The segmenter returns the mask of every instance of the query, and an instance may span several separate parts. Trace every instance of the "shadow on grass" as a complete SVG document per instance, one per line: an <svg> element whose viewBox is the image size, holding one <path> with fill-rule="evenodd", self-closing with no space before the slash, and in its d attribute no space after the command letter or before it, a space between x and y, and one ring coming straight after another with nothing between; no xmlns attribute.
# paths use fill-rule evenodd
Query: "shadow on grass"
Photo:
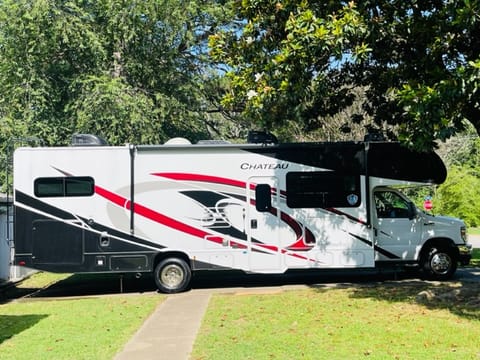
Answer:
<svg viewBox="0 0 480 360"><path fill-rule="evenodd" d="M398 282L388 282L380 284L371 284L363 286L357 286L352 289L352 298L372 298L381 301L385 301L393 303L405 303L416 304L431 309L438 309L447 310L456 315L471 320L480 320L480 282L458 281L444 282L440 283L436 282L429 282L411 279Z"/></svg>
<svg viewBox="0 0 480 360"><path fill-rule="evenodd" d="M16 299L23 298L38 298L61 297L90 296L129 293L141 293L149 291L156 291L153 280L145 278L137 279L134 276L114 274L74 274L62 280L58 281L44 288L30 288L13 285L6 287L0 289L0 304L4 304Z"/></svg>
<svg viewBox="0 0 480 360"><path fill-rule="evenodd" d="M452 314L472 320L480 320L480 249L474 249L472 260L470 265L458 269L457 273L452 281L438 282L434 282L424 281L420 279L404 279L398 282L388 282L378 284L363 286L358 286L353 289L352 298L373 298L380 301L414 303L425 307L429 309L442 309L449 310Z"/></svg>
<svg viewBox="0 0 480 360"><path fill-rule="evenodd" d="M195 272L192 279L191 289L208 289L266 287L272 287L290 285L306 285L316 289L327 288L331 286L346 286L356 288L356 297L375 297L381 300L394 301L407 301L423 290L428 290L432 285L419 279L417 273L357 269L353 270L290 271L285 274L266 275L256 274L246 274L240 271L213 271ZM37 289L11 288L6 295L0 292L0 303L30 294L29 297L39 298L89 296L98 296L111 294L157 292L153 276L147 274L138 279L132 275L108 274L75 274L44 289ZM458 281L464 281L463 277L472 275L465 273L457 277ZM384 287L384 291L375 291ZM477 292L480 292L477 281Z"/></svg>
<svg viewBox="0 0 480 360"><path fill-rule="evenodd" d="M156 291L155 285L151 276L145 276L138 279L133 275L107 274L74 274L63 280L59 281L52 285L35 293L32 297L38 298L47 297L64 297L87 296L105 295L116 294L140 293Z"/></svg>
<svg viewBox="0 0 480 360"><path fill-rule="evenodd" d="M43 319L49 316L47 315L0 315L0 344L14 336L32 327Z"/></svg>
<svg viewBox="0 0 480 360"><path fill-rule="evenodd" d="M209 271L196 273L192 282L192 289L234 288L239 287L243 288L258 287L273 287L291 285L305 285L314 287L318 284L327 287L331 284L361 284L375 282L392 280L406 276L412 276L404 273L388 272L384 272L372 269L366 270L347 270L343 269L331 270L324 270L291 270L283 274L246 274L240 271L221 271L217 272Z"/></svg>
<svg viewBox="0 0 480 360"><path fill-rule="evenodd" d="M28 295L34 293L34 292L40 290L37 288L26 288L18 287L14 285L12 285L0 289L0 305L10 302L12 300L20 298Z"/></svg>
<svg viewBox="0 0 480 360"><path fill-rule="evenodd" d="M328 284L341 282L354 283L364 283L374 281L393 280L398 275L391 273L379 273L375 271L343 271L339 270L333 271L310 271L303 270L299 271L292 271L282 274L265 275L261 274L246 274L240 271L200 271L193 274L191 289L215 289L239 287L243 288L294 285ZM0 292L0 302L7 302L13 299L27 296L37 298L60 297L91 296L127 293L157 292L157 289L152 275L145 275L138 279L133 275L107 274L74 274L43 289L29 289L12 286L8 291Z"/></svg>

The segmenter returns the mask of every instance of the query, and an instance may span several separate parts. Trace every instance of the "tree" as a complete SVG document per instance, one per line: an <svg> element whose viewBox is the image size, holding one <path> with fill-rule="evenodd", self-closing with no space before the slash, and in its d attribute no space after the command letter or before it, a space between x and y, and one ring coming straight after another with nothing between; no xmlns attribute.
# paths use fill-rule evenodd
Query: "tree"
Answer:
<svg viewBox="0 0 480 360"><path fill-rule="evenodd" d="M480 226L480 213L477 205L480 201L480 195L477 190L480 185L480 138L471 124L466 124L466 131L450 138L446 142L442 143L437 151L444 161L448 169L448 175L446 181L437 188L436 193L436 213L451 215L461 218L466 222L468 226Z"/></svg>
<svg viewBox="0 0 480 360"><path fill-rule="evenodd" d="M352 76L370 89L367 94L366 108L377 124L384 122L398 127L399 138L409 145L422 149L428 149L435 146L435 139L445 140L463 128L465 119L474 125L480 134L480 109L478 88L480 77L480 5L479 1L461 0L399 1L363 1L358 3L358 10L366 20L369 30L368 42L372 50L366 61L352 69Z"/></svg>
<svg viewBox="0 0 480 360"><path fill-rule="evenodd" d="M227 64L227 76L231 81L231 87L223 99L223 105L228 109L240 111L256 126L275 130L282 132L281 128L293 123L300 133L307 133L318 128L323 124L318 118L323 115L333 115L352 104L354 99L350 94L351 87L341 76L340 70L348 63L364 56L369 51L361 39L366 35L366 29L359 14L352 3L333 12L325 12L325 5L303 1L244 1L235 3L240 8L237 12L237 26L226 29L210 37L211 55L217 62Z"/></svg>
<svg viewBox="0 0 480 360"><path fill-rule="evenodd" d="M480 186L480 178L478 175L478 169L473 169L454 165L449 168L448 178L446 182L440 186L436 192L437 204L436 209L436 213L455 216L465 221L467 225L475 227L480 226L480 213L478 210L478 204L480 201L480 193L477 191Z"/></svg>
<svg viewBox="0 0 480 360"><path fill-rule="evenodd" d="M225 106L242 107L243 112L255 118L258 125L278 128L289 122L299 123L305 133L321 128L327 115L340 114L356 102L362 103L362 110L350 117L349 124L362 122L384 132L389 138L397 138L413 148L428 150L434 147L436 139L445 140L463 128L464 120L471 122L480 134L479 80L480 76L480 3L475 0L433 0L420 2L415 0L370 0L345 3L333 1L319 2L305 1L243 0L237 12L239 19L244 19L243 27L234 31L223 31L211 37L212 57L229 65L228 75L232 80L232 88L224 97ZM365 96L358 97L358 89L365 90Z"/></svg>
<svg viewBox="0 0 480 360"><path fill-rule="evenodd" d="M453 166L469 168L470 169L476 171L476 176L480 179L480 138L471 124L465 124L466 129L465 131L454 136L439 145L437 152L448 168Z"/></svg>
<svg viewBox="0 0 480 360"><path fill-rule="evenodd" d="M123 0L6 0L0 2L0 142L2 153L22 139L36 136L46 145L68 144L72 134L86 132L101 135L111 144L138 143L161 143L171 137L184 136L194 141L203 138L210 138L213 132L228 132L235 124L228 122L215 101L217 89L222 83L219 75L211 65L207 53L208 36L230 19L229 14L223 7L224 1L190 0L159 0L145 1Z"/></svg>
<svg viewBox="0 0 480 360"><path fill-rule="evenodd" d="M5 0L0 3L0 115L1 129L0 140L35 135L45 140L46 144L66 144L73 132L93 132L103 136L113 145L127 142L158 143L170 137L182 135L194 139L209 137L210 128L203 121L212 118L206 113L212 106L205 90L209 81L214 81L216 76L206 58L207 36L229 16L222 8L222 2L171 0L158 1L104 0L93 1L85 0L68 1L42 0ZM208 125L215 126L215 120Z"/></svg>

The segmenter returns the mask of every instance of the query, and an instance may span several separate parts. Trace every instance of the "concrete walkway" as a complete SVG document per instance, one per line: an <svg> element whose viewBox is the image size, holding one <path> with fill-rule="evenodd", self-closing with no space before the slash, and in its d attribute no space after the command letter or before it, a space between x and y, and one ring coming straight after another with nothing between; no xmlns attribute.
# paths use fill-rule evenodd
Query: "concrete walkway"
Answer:
<svg viewBox="0 0 480 360"><path fill-rule="evenodd" d="M188 359L191 351L205 311L208 305L211 292L207 291L200 291L196 290L181 294L169 295L165 301L161 303L151 316L147 319L143 325L121 351L113 360L126 360L137 359L148 360L152 359L159 360L184 360Z"/></svg>
<svg viewBox="0 0 480 360"><path fill-rule="evenodd" d="M468 237L468 241L471 245L472 243L473 248L480 248L480 235L469 235Z"/></svg>

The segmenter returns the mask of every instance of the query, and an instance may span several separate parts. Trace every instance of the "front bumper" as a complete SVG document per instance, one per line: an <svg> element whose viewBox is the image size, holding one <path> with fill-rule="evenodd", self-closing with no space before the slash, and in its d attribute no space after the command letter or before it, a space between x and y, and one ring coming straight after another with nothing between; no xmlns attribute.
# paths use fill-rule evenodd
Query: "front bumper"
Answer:
<svg viewBox="0 0 480 360"><path fill-rule="evenodd" d="M468 265L472 257L472 244L464 244L462 245L457 245L457 246L459 253L459 259L458 257L459 262L463 265Z"/></svg>

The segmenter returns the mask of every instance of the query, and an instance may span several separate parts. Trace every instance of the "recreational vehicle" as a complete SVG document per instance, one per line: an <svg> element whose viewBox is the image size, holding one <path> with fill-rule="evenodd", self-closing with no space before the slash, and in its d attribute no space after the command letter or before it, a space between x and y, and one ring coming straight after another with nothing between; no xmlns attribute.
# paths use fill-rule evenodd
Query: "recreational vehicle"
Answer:
<svg viewBox="0 0 480 360"><path fill-rule="evenodd" d="M257 143L237 144L210 142L191 144L186 141L175 141L160 145L139 145L109 146L101 141L90 143L94 136L78 135L74 145L63 147L26 147L16 149L14 156L15 260L18 265L53 272L76 273L152 273L159 290L168 294L188 290L193 271L234 269L250 273L283 273L291 269L347 269L374 268L382 265L419 266L430 278L448 279L455 273L458 263L468 264L472 249L466 241L466 226L461 220L427 214L419 209L397 189L396 185L439 184L447 178L445 166L436 154L414 152L394 142L354 142L277 144L256 139Z"/></svg>

